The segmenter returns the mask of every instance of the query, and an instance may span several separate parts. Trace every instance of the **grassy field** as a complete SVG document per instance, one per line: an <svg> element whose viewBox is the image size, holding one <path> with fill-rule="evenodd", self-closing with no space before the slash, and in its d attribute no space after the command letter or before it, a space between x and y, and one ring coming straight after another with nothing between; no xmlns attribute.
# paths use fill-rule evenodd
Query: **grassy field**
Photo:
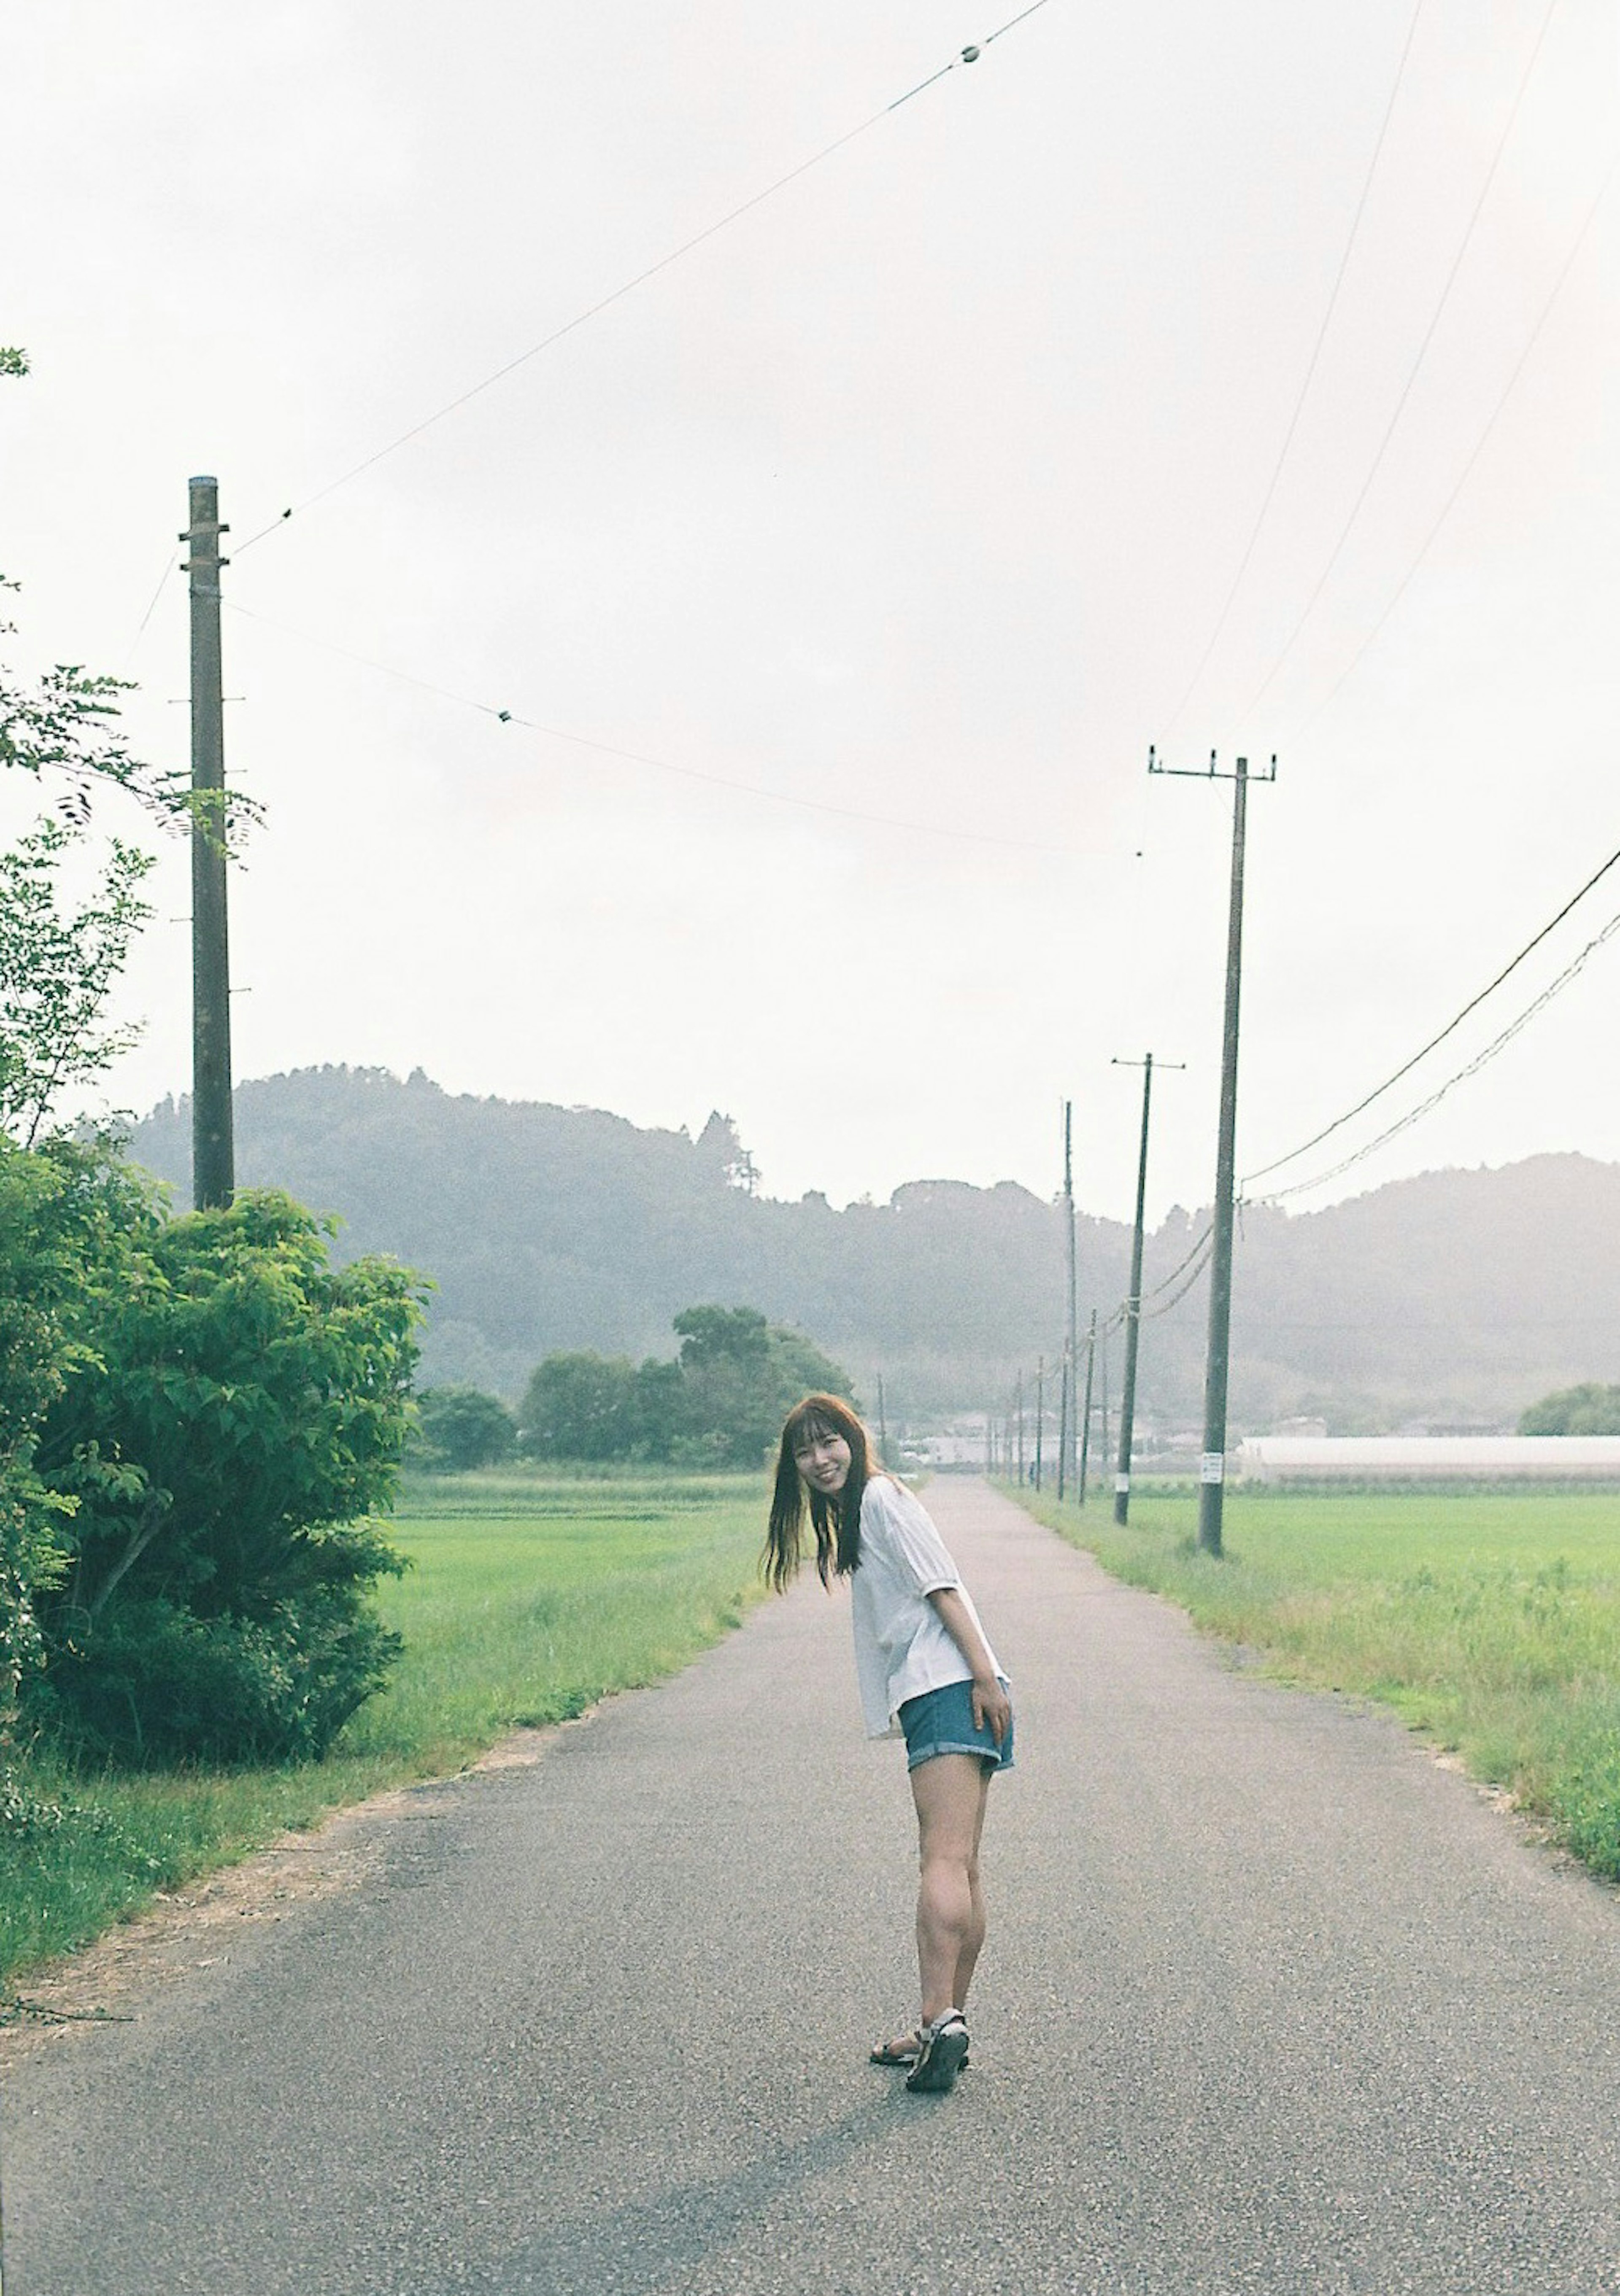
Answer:
<svg viewBox="0 0 1620 2296"><path fill-rule="evenodd" d="M75 1776L38 1750L18 1766L24 1802L0 1844L0 1984L41 1958L81 1943L152 1897L388 1784L456 1769L514 1725L558 1721L578 1714L604 1694L662 1678L736 1624L761 1590L756 1569L767 1504L763 1479L653 1476L576 1479L486 1474L415 1482L393 1521L392 1536L414 1568L381 1589L380 1609L406 1638L406 1652L388 1689L353 1717L327 1760L300 1767Z"/></svg>
<svg viewBox="0 0 1620 2296"><path fill-rule="evenodd" d="M1218 1562L1196 1551L1196 1500L1133 1494L1130 1526L1116 1529L1106 1494L1084 1511L1017 1492L1036 1515L1093 1553L1110 1573L1181 1603L1198 1625L1254 1652L1270 1671L1295 1682L1362 1693L1385 1702L1461 1759L1476 1778L1505 1788L1598 1874L1620 1881L1620 1498L1612 1494L1328 1495L1232 1491L1226 1498L1224 1557Z"/></svg>

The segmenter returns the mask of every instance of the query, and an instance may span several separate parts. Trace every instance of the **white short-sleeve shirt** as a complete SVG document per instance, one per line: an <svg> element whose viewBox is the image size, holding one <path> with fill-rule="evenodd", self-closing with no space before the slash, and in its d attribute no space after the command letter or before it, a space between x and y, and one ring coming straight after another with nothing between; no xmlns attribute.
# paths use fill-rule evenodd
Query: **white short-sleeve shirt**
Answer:
<svg viewBox="0 0 1620 2296"><path fill-rule="evenodd" d="M972 1677L972 1669L926 1596L942 1589L957 1589L977 1626L977 1614L937 1529L917 1496L885 1475L876 1475L866 1484L861 1499L859 1559L851 1581L853 1629L857 1672L867 1734L872 1739L899 1734L898 1710L905 1701Z"/></svg>

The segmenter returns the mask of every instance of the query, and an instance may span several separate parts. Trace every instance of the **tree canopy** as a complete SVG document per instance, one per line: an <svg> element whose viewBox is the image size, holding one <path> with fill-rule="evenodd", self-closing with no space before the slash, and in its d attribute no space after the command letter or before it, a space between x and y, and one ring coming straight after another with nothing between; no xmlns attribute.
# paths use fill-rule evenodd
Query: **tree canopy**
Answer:
<svg viewBox="0 0 1620 2296"><path fill-rule="evenodd" d="M703 1305L683 1310L673 1320L681 1348L675 1362L565 1351L547 1356L533 1372L519 1415L522 1447L535 1457L588 1461L638 1459L715 1468L757 1468L764 1464L791 1405L809 1390L853 1396L849 1375L802 1333L771 1324L756 1309Z"/></svg>
<svg viewBox="0 0 1620 2296"><path fill-rule="evenodd" d="M1620 1386L1587 1382L1542 1397L1521 1414L1517 1431L1524 1436L1620 1436Z"/></svg>
<svg viewBox="0 0 1620 2296"><path fill-rule="evenodd" d="M497 1464L511 1456L516 1446L517 1424L512 1411L498 1398L466 1383L424 1389L416 1397L417 1426L408 1453L413 1462L432 1471L459 1472Z"/></svg>

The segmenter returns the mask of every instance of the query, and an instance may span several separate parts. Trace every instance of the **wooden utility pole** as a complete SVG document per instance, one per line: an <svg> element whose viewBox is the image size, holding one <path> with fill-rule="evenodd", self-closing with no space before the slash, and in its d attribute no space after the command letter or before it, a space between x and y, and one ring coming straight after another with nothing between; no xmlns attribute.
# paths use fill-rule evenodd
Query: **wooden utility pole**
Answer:
<svg viewBox="0 0 1620 2296"><path fill-rule="evenodd" d="M1227 1414L1235 1185L1235 1139L1238 1049L1246 798L1250 778L1246 758L1237 758L1232 775L1218 775L1213 751L1206 773L1181 777L1232 779L1234 797L1223 1025L1221 1082L1211 1259L1211 1292L1205 1404L1204 1446L1200 1466L1199 1547L1213 1555L1221 1554ZM1175 773L1179 770L1161 767L1150 748L1149 773ZM1273 755L1268 774L1252 778L1274 783L1278 762Z"/></svg>
<svg viewBox="0 0 1620 2296"><path fill-rule="evenodd" d="M1117 1470L1114 1483L1114 1520L1122 1527L1128 1520L1139 1336L1146 1194L1154 1056L1149 1051L1141 1063L1144 1078L1138 1175L1129 1291L1126 1305L1126 1337ZM1129 1066L1137 1064L1117 1059L1111 1064Z"/></svg>
<svg viewBox="0 0 1620 2296"><path fill-rule="evenodd" d="M220 594L219 537L229 529L218 521L218 482L201 475L189 481L190 524L179 537L192 546L185 566L190 576L193 1018L193 1201L196 1210L227 1208L234 1188L227 904L227 823L225 791Z"/></svg>

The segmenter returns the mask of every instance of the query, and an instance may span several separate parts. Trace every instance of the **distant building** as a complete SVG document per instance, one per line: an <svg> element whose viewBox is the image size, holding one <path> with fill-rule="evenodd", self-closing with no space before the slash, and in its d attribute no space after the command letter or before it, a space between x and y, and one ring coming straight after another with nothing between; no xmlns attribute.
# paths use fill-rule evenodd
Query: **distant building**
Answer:
<svg viewBox="0 0 1620 2296"><path fill-rule="evenodd" d="M1343 1438L1290 1436L1256 1436L1242 1442L1234 1462L1238 1478L1250 1485L1302 1487L1347 1483L1575 1482L1620 1486L1620 1437L1413 1436Z"/></svg>

